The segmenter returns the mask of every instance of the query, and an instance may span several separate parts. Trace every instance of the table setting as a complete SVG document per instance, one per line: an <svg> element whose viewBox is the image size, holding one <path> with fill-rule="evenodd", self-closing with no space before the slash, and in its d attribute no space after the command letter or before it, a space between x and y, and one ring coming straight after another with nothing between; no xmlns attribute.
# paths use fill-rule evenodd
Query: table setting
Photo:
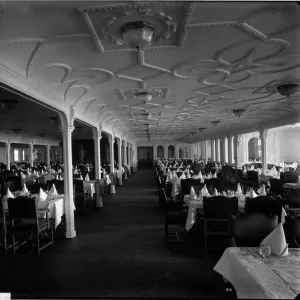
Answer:
<svg viewBox="0 0 300 300"><path fill-rule="evenodd" d="M206 183L200 191L198 196L192 186L189 195L184 195L184 202L188 209L188 215L186 223L186 230L188 231L192 228L195 223L196 219L196 215L197 209L201 215L203 213L203 197L209 197L221 195L229 197L238 197L238 208L241 213L244 213L245 207L246 198L254 198L258 196L266 196L265 185L262 185L260 189L256 192L252 189L248 190L245 195L242 191L240 183L238 183L236 191L229 190L226 192L219 193L215 188L212 196L208 191L206 185ZM285 217L287 216L286 212L283 207L282 210L281 221L283 225L285 222Z"/></svg>
<svg viewBox="0 0 300 300"><path fill-rule="evenodd" d="M214 268L215 271L222 275L225 281L229 281L234 287L236 291L238 299L294 299L300 292L300 249L296 248L288 248L286 241L282 224L280 223L277 228L272 231L268 236L263 239L259 247L230 247L225 250L222 256Z"/></svg>

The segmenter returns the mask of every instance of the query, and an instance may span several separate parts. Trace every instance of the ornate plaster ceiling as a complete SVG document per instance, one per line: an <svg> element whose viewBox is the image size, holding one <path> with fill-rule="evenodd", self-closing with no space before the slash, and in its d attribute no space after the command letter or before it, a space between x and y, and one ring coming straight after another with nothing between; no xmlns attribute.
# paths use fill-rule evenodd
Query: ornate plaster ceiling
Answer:
<svg viewBox="0 0 300 300"><path fill-rule="evenodd" d="M13 2L0 2L0 64L60 99L55 105L74 105L76 109L114 130L127 131L139 140L145 140L148 131L151 140L172 139L180 140L190 134L190 141L202 139L239 129L246 129L262 122L269 122L279 119L288 119L297 114L300 106L300 89L292 98L281 97L274 87L281 83L300 81L300 6L294 2L146 2L31 1ZM134 20L144 20L155 25L154 41L151 46L143 51L130 50L124 45L120 32L121 25ZM153 95L151 101L139 101L133 94L139 91L152 91ZM246 109L245 113L240 117L233 116L233 109ZM214 127L211 121L220 121L219 127ZM200 133L198 127L206 127L207 131Z"/></svg>

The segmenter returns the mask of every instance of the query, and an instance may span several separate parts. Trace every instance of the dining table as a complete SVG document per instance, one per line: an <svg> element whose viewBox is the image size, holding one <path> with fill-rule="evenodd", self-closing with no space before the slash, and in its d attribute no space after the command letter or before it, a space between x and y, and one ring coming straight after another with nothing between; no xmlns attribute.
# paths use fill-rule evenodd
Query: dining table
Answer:
<svg viewBox="0 0 300 300"><path fill-rule="evenodd" d="M234 288L238 299L294 299L300 292L300 248L288 248L288 256L277 256L272 254L265 259L265 263L262 263L262 258L259 253L259 249L255 247L228 247L224 252L222 256L214 267L214 271L222 275L224 280L230 282Z"/></svg>
<svg viewBox="0 0 300 300"><path fill-rule="evenodd" d="M190 195L185 195L184 197L184 202L185 204L188 208L188 213L186 223L186 230L188 231L192 228L196 221L196 216L197 212L201 215L203 215L203 197L198 195L196 199L191 199ZM244 195L238 195L238 209L240 213L244 213L245 211L245 202L246 196ZM281 219L281 223L284 224L285 222L285 218L287 214L284 208L282 208Z"/></svg>
<svg viewBox="0 0 300 300"><path fill-rule="evenodd" d="M61 221L61 217L65 214L64 203L64 195L62 194L60 195L56 195L54 196L48 195L47 199L43 201L38 201L38 209L41 210L49 209L48 216L49 218L53 218L54 220L55 230ZM46 217L46 213L41 211L40 216L42 218ZM76 210L74 202L72 201L73 210Z"/></svg>

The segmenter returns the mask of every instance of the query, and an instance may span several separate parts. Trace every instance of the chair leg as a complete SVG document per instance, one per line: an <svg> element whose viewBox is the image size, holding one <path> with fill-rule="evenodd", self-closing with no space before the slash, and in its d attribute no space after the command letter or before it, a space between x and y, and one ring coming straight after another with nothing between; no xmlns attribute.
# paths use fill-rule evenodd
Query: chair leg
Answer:
<svg viewBox="0 0 300 300"><path fill-rule="evenodd" d="M207 221L204 220L204 240L205 254L205 258L207 258L208 254L208 243L207 228Z"/></svg>
<svg viewBox="0 0 300 300"><path fill-rule="evenodd" d="M40 255L40 243L39 236L39 232L38 230L36 239L37 243L37 255Z"/></svg>

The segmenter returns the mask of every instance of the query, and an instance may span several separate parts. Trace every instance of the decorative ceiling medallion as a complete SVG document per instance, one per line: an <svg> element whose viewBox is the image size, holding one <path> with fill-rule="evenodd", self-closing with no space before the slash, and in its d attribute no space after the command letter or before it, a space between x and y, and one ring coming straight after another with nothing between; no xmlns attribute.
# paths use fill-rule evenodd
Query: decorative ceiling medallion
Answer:
<svg viewBox="0 0 300 300"><path fill-rule="evenodd" d="M271 81L265 85L254 91L252 94L274 94L278 93L279 95L278 88L280 86L286 84L298 84L298 88L300 85L300 80L285 81L281 80L274 80L276 81ZM299 92L299 87L298 90Z"/></svg>
<svg viewBox="0 0 300 300"><path fill-rule="evenodd" d="M132 22L140 21L148 23L154 26L154 31L152 44L145 49L153 50L158 49L172 49L182 47L185 38L188 25L194 5L193 3L172 2L160 3L160 11L155 10L155 6L148 3L135 3L134 1L133 5L119 5L113 4L87 8L80 8L78 9L82 14L89 31L98 49L102 53L111 53L121 51L136 51L136 49L128 48L126 37L122 36L122 32L121 28L125 25ZM173 20L173 11L178 11L183 12L179 15L175 13L176 21ZM181 24L179 30L176 30L177 24Z"/></svg>
<svg viewBox="0 0 300 300"><path fill-rule="evenodd" d="M138 100L140 99L142 101L151 101L152 99L157 97L164 98L166 97L168 90L168 88L161 88L157 87L159 88L143 89L135 89L119 90L122 96L123 100L128 100L126 101L133 100Z"/></svg>

